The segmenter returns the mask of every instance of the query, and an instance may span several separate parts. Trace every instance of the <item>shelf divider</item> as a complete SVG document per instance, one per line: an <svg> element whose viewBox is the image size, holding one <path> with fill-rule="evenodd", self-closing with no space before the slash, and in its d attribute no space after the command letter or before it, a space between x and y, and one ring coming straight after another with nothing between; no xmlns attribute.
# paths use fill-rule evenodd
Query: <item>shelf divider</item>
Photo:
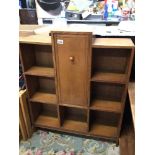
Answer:
<svg viewBox="0 0 155 155"><path fill-rule="evenodd" d="M101 72L95 72L93 76L92 77L91 81L100 82L109 82L116 83L125 84L126 82L126 78L127 80L126 75L127 74L113 73L109 73L105 72L107 73Z"/></svg>
<svg viewBox="0 0 155 155"><path fill-rule="evenodd" d="M30 99L31 102L37 102L47 104L56 104L57 102L56 94L52 94L40 92L36 92Z"/></svg>
<svg viewBox="0 0 155 155"><path fill-rule="evenodd" d="M37 76L50 77L54 77L55 76L54 73L54 69L49 67L43 67L37 66L33 66L25 72L25 75Z"/></svg>
<svg viewBox="0 0 155 155"><path fill-rule="evenodd" d="M97 99L93 99L95 100L92 100L91 104L90 109L94 110L98 110L103 111L112 112L121 113L121 102L109 101Z"/></svg>
<svg viewBox="0 0 155 155"><path fill-rule="evenodd" d="M54 127L58 128L59 127L59 123L58 118L49 116L39 115L36 121L35 122L35 126L42 127Z"/></svg>

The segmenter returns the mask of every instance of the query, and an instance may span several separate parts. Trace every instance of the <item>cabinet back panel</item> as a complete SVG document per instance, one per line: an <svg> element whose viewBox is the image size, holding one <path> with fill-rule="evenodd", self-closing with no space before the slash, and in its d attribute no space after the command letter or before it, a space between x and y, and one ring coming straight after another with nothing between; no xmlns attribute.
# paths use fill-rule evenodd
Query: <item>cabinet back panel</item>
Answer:
<svg viewBox="0 0 155 155"><path fill-rule="evenodd" d="M40 78L42 77L38 78L39 90L43 91L44 92L51 93L55 93L56 92L55 89L55 84L54 79L44 78Z"/></svg>
<svg viewBox="0 0 155 155"><path fill-rule="evenodd" d="M29 44L20 44L20 54L23 65L23 67L24 71L25 71L31 67L35 65L35 57L33 45Z"/></svg>
<svg viewBox="0 0 155 155"><path fill-rule="evenodd" d="M32 116L34 123L41 112L42 108L42 107L40 103L32 102L30 102L32 113L33 116Z"/></svg>
<svg viewBox="0 0 155 155"><path fill-rule="evenodd" d="M119 121L120 117L120 114L116 113L105 112L97 111L91 111L90 114L91 120L90 118L92 124L93 122L95 123L102 124L110 126L118 126Z"/></svg>
<svg viewBox="0 0 155 155"><path fill-rule="evenodd" d="M112 101L121 101L124 89L125 89L125 86L120 84L103 83L102 83L98 82L96 83L92 83L91 88L91 90L92 98L97 99L107 100Z"/></svg>
<svg viewBox="0 0 155 155"><path fill-rule="evenodd" d="M126 68L128 63L128 61L130 54L130 50L126 49L93 49L92 64L93 69L93 73L96 72L107 72L120 73L124 73L126 72Z"/></svg>
<svg viewBox="0 0 155 155"><path fill-rule="evenodd" d="M36 121L36 119L37 119L39 115L49 116L53 117L57 117L57 107L53 105L43 104L42 103L30 102L31 103L31 107L33 115L34 120L32 121Z"/></svg>
<svg viewBox="0 0 155 155"><path fill-rule="evenodd" d="M51 46L47 45L36 45L34 46L35 54L35 58L36 64L37 66L48 67L53 67L53 61L52 50Z"/></svg>
<svg viewBox="0 0 155 155"><path fill-rule="evenodd" d="M76 108L64 107L60 107L63 108L63 112L64 118L63 119L73 120L77 121L86 122L87 120L87 111L83 109Z"/></svg>
<svg viewBox="0 0 155 155"><path fill-rule="evenodd" d="M32 67L33 66L50 67L54 68L53 67L53 62L52 47L49 45L41 45L25 44L20 44L20 48L22 61L23 62L24 70L25 71Z"/></svg>
<svg viewBox="0 0 155 155"><path fill-rule="evenodd" d="M34 93L38 91L42 92L55 94L56 92L55 87L55 83L54 79L39 77L34 76L30 76L26 75L27 86L30 97L33 97L31 96L35 94Z"/></svg>
<svg viewBox="0 0 155 155"><path fill-rule="evenodd" d="M53 105L43 104L42 105L42 115L56 117L58 117L57 112L57 107Z"/></svg>
<svg viewBox="0 0 155 155"><path fill-rule="evenodd" d="M27 87L28 91L29 97L32 97L34 94L39 88L39 86L37 78L34 76L29 76L27 75L25 76L26 78Z"/></svg>
<svg viewBox="0 0 155 155"><path fill-rule="evenodd" d="M59 105L59 109L60 119L60 125L62 125L64 121L65 113L65 109L63 108L66 108L62 106L60 107Z"/></svg>

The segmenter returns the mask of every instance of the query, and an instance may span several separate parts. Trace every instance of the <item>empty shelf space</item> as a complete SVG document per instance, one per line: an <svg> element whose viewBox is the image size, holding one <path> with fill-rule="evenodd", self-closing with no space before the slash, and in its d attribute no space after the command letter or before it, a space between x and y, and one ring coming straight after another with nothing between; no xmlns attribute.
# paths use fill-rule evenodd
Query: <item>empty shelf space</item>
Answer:
<svg viewBox="0 0 155 155"><path fill-rule="evenodd" d="M50 77L54 77L54 69L53 68L45 67L33 66L24 73L27 75L41 76Z"/></svg>
<svg viewBox="0 0 155 155"><path fill-rule="evenodd" d="M82 108L68 107L64 106L60 106L59 108L60 112L60 116L62 128L66 129L67 130L76 131L83 132L87 132L88 128L87 119L87 115L88 111L87 110Z"/></svg>
<svg viewBox="0 0 155 155"><path fill-rule="evenodd" d="M108 112L96 110L90 110L90 134L100 136L112 138L113 136L113 138L118 136L117 129L119 122L121 114L119 113Z"/></svg>
<svg viewBox="0 0 155 155"><path fill-rule="evenodd" d="M104 100L95 99L93 100L92 100L90 109L103 111L112 112L121 113L121 102L108 101Z"/></svg>
<svg viewBox="0 0 155 155"><path fill-rule="evenodd" d="M91 125L91 128L90 133L94 135L97 135L107 137L117 137L117 128L116 127L108 126L100 124L95 123Z"/></svg>
<svg viewBox="0 0 155 155"><path fill-rule="evenodd" d="M64 120L62 127L67 130L72 130L82 132L87 132L87 123L85 122L76 121L72 120Z"/></svg>
<svg viewBox="0 0 155 155"><path fill-rule="evenodd" d="M102 82L106 82L121 83L126 83L127 77L126 79L126 74L112 73L97 72L96 71L92 77L91 81Z"/></svg>
<svg viewBox="0 0 155 155"><path fill-rule="evenodd" d="M27 73L28 74L36 75L40 76L40 75L44 74L48 76L49 76L53 73L48 73L51 71L49 70L48 72L49 67L50 69L54 68L54 63L52 57L53 59L53 54L51 45L47 45L23 44L21 42L20 47L20 53L21 59L23 66L23 71ZM45 67L46 69L43 68Z"/></svg>
<svg viewBox="0 0 155 155"><path fill-rule="evenodd" d="M59 127L59 123L58 118L47 116L41 115L40 114L35 122L35 126L41 127L45 127L43 126L48 127Z"/></svg>
<svg viewBox="0 0 155 155"><path fill-rule="evenodd" d="M91 100L97 99L101 100L112 101L117 102L121 102L123 93L124 93L125 88L125 84L112 83L108 82L91 82Z"/></svg>
<svg viewBox="0 0 155 155"><path fill-rule="evenodd" d="M43 103L52 104L56 104L57 102L56 95L54 94L44 93L40 92L36 92L30 99L30 101L35 102Z"/></svg>

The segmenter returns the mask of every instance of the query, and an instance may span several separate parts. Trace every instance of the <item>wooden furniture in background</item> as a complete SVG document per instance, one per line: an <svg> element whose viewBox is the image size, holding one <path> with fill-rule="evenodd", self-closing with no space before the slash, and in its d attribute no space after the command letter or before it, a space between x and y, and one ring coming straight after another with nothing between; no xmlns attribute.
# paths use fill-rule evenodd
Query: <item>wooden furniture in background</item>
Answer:
<svg viewBox="0 0 155 155"><path fill-rule="evenodd" d="M30 120L28 108L27 101L26 102L27 95L27 91L25 90L20 90L19 95L19 124L21 136L24 139L22 140L26 140L31 137L32 133L32 126Z"/></svg>
<svg viewBox="0 0 155 155"><path fill-rule="evenodd" d="M38 24L38 20L37 16L36 9L25 8L23 9L19 9L20 24Z"/></svg>
<svg viewBox="0 0 155 155"><path fill-rule="evenodd" d="M106 38L97 38L92 41L92 37L91 33L85 32L66 32L52 31L52 45L49 41L49 37L47 37L47 42L40 37L35 40L30 37L21 38L20 43L20 52L28 93L32 122L35 127L51 129L89 136L103 138L118 142L124 109L125 102L127 91L128 83L130 75L134 52L134 45L130 39Z"/></svg>
<svg viewBox="0 0 155 155"><path fill-rule="evenodd" d="M132 119L134 127L135 129L135 82L130 82L128 87L128 91L130 103L131 112L132 116Z"/></svg>
<svg viewBox="0 0 155 155"><path fill-rule="evenodd" d="M120 151L120 155L135 155L135 122L134 118L135 114L134 112L135 105L134 107L135 99L135 84L134 82L130 82L128 88L128 95L127 97L125 111L123 119L122 127L119 141Z"/></svg>

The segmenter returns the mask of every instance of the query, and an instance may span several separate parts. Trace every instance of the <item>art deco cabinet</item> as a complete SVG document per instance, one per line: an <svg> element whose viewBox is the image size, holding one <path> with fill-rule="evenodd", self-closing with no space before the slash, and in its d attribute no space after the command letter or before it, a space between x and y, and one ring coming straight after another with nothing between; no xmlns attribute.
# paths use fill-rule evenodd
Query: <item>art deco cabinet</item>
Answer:
<svg viewBox="0 0 155 155"><path fill-rule="evenodd" d="M54 31L51 34L50 42L42 41L21 41L20 44L20 55L24 72L25 79L29 97L29 107L30 107L32 123L34 127L46 128L71 133L94 137L102 138L118 142L122 120L128 84L134 53L134 45L130 39L120 38L93 38L92 33L90 32L76 32Z"/></svg>

